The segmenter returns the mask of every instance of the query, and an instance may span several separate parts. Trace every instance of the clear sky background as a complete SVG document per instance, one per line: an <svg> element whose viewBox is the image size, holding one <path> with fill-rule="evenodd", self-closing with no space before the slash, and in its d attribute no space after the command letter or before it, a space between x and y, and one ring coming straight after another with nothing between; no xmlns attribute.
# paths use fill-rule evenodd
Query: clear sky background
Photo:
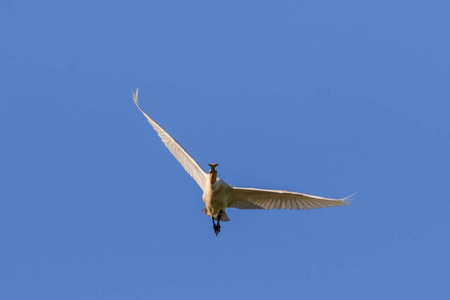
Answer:
<svg viewBox="0 0 450 300"><path fill-rule="evenodd" d="M61 1L1 0L0 7L0 299L348 299L448 299L450 236L449 172L450 168L450 5L448 1L88 1ZM206 170L211 162L219 163L218 176L234 186L281 189L337 198L357 192L353 206L303 211L262 211L226 210L232 222L222 224L222 233L215 237L210 219L202 213L201 190L176 161L132 102L130 90L139 87L141 107L175 137Z"/></svg>

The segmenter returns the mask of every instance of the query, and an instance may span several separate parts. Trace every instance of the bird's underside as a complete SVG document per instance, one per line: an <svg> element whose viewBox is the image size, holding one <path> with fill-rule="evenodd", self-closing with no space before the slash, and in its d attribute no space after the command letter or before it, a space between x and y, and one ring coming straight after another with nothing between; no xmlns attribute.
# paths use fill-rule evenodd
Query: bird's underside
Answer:
<svg viewBox="0 0 450 300"><path fill-rule="evenodd" d="M220 221L230 221L225 211L226 208L252 209L311 209L347 205L349 197L340 199L334 199L287 191L277 190L271 190L248 188L240 188L229 185L217 177L217 172L216 168L219 164L209 164L210 168L208 175L199 165L175 139L171 136L142 110L138 103L138 89L135 94L133 91L133 99L140 111L141 111L158 134L164 144L187 172L197 183L203 191L203 200L205 204L203 212L211 218L213 223L213 228L216 235L220 232Z"/></svg>

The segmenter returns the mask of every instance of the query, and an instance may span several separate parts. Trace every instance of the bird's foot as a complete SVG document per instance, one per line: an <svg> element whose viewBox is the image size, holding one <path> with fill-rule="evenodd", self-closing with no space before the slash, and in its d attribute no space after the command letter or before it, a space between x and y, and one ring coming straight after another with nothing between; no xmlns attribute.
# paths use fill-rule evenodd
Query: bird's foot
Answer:
<svg viewBox="0 0 450 300"><path fill-rule="evenodd" d="M214 217L212 217L212 219L214 231L217 237L218 233L219 234L221 226L220 227L220 222L223 211L224 210L220 210L219 214L218 215L217 222L217 226L216 223L214 221Z"/></svg>
<svg viewBox="0 0 450 300"><path fill-rule="evenodd" d="M220 225L216 225L214 224L213 226L215 234L216 234L216 236L219 234L221 226Z"/></svg>

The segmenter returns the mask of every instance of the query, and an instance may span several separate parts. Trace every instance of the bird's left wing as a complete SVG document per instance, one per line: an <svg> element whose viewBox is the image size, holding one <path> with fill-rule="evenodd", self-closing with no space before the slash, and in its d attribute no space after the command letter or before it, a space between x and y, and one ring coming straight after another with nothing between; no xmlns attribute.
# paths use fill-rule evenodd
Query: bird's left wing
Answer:
<svg viewBox="0 0 450 300"><path fill-rule="evenodd" d="M136 93L132 92L133 94L133 99L136 105L143 114L147 119L154 129L158 134L162 141L168 149L192 178L195 180L202 190L204 189L204 185L208 177L208 176L200 166L176 140L170 135L160 126L141 109L138 102L138 89L136 89Z"/></svg>
<svg viewBox="0 0 450 300"><path fill-rule="evenodd" d="M248 188L240 188L234 187L228 196L228 207L231 207L243 209L311 209L337 206L348 205L347 201L349 197L341 199L333 199L316 196L293 192L277 190L271 190Z"/></svg>

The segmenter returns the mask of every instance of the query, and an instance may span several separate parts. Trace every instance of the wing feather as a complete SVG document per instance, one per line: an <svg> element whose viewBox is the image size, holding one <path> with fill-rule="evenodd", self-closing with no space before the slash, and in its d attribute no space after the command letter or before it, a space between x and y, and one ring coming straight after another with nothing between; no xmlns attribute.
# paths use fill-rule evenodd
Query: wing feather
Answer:
<svg viewBox="0 0 450 300"><path fill-rule="evenodd" d="M337 206L348 205L349 197L340 199L334 199L287 191L275 190L269 190L249 188L240 188L234 187L228 196L228 207L231 207L243 209L311 209Z"/></svg>
<svg viewBox="0 0 450 300"><path fill-rule="evenodd" d="M132 90L133 95L133 99L136 105L152 126L165 145L172 154L178 161L191 177L195 180L202 190L204 189L204 185L206 181L208 176L200 166L176 140L143 111L139 105L138 100L138 88L135 94Z"/></svg>

